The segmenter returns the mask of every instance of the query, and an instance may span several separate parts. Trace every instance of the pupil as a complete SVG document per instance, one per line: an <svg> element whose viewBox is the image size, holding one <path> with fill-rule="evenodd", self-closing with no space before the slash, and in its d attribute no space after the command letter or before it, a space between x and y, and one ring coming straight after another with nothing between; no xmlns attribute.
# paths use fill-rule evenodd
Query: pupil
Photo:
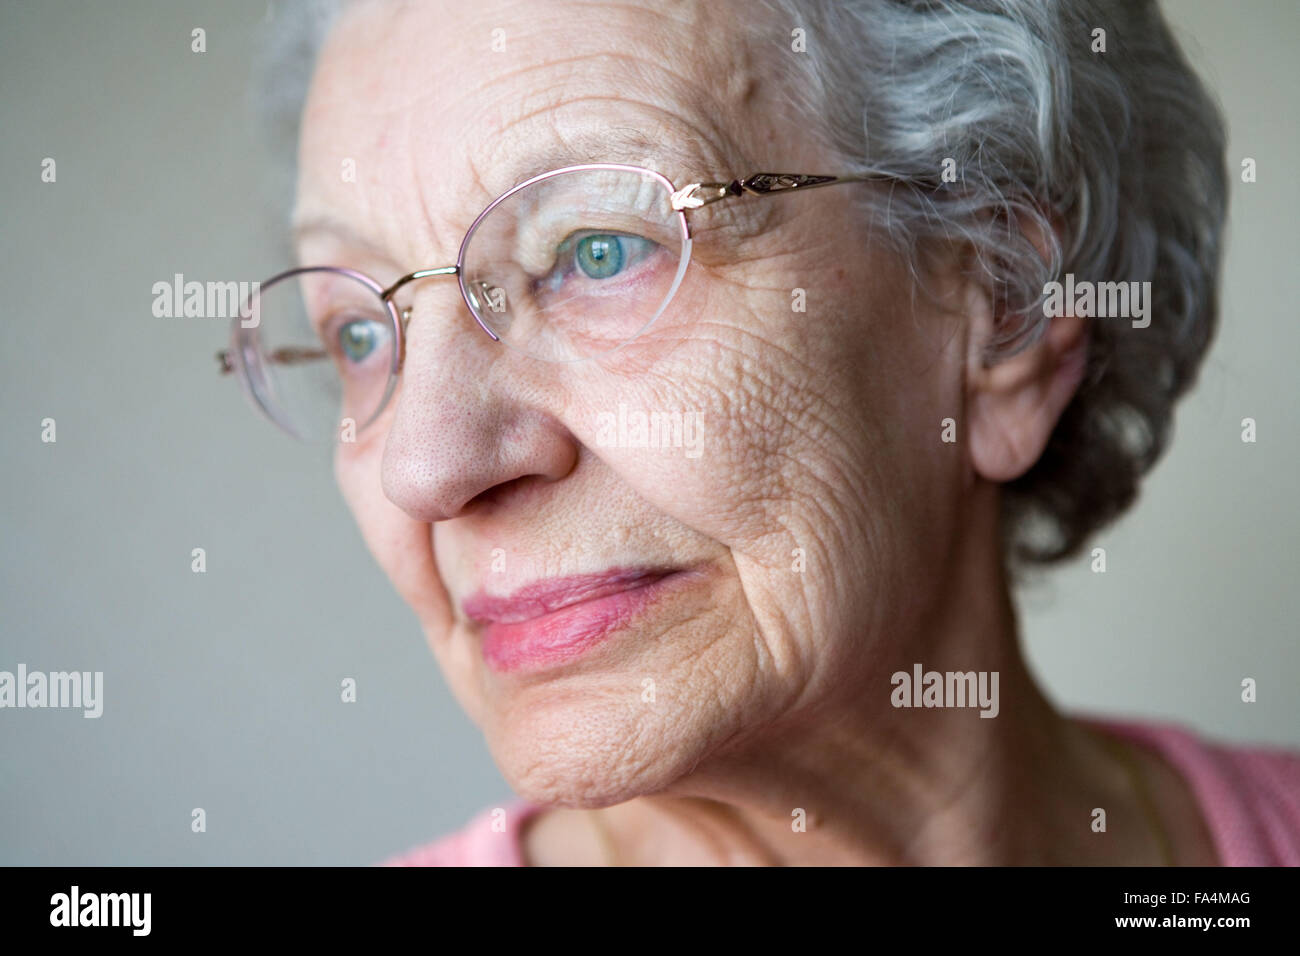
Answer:
<svg viewBox="0 0 1300 956"><path fill-rule="evenodd" d="M340 329L340 343L344 352L351 361L362 361L374 348L374 332L368 323L349 323Z"/></svg>
<svg viewBox="0 0 1300 956"><path fill-rule="evenodd" d="M577 253L579 267L591 278L607 278L620 272L623 262L623 254L621 244L617 237L608 235L595 235L586 237L579 242Z"/></svg>

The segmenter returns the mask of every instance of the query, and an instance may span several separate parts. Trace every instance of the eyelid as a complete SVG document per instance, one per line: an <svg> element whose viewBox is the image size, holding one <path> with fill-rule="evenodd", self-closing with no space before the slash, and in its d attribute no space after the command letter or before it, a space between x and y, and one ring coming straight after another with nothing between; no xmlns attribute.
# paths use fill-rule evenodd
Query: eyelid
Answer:
<svg viewBox="0 0 1300 956"><path fill-rule="evenodd" d="M387 249L350 226L347 221L328 214L302 216L293 223L291 232L293 253L303 266L318 264L323 261L344 262L360 271L381 278L381 273L398 270L398 266ZM309 256L303 254L304 247L311 249L313 254Z"/></svg>
<svg viewBox="0 0 1300 956"><path fill-rule="evenodd" d="M603 223L562 222L557 218L544 223L530 223L527 228L521 227L518 233L512 258L529 276L538 276L546 274L554 267L557 250L576 236L587 234L607 233L637 235L637 232Z"/></svg>
<svg viewBox="0 0 1300 956"><path fill-rule="evenodd" d="M536 262L538 255L549 255L549 251L570 235L579 232L613 232L653 239L644 235L656 215L655 208L666 202L666 196L656 183L639 178L635 191L625 188L610 192L607 201L599 204L591 202L583 206L579 212L563 202L564 190L557 188L547 199L547 208L555 211L541 217L535 213L519 215L516 220L514 260L532 276L551 266L551 261ZM598 217L599 222L584 222L579 220ZM632 182L623 177L622 183Z"/></svg>

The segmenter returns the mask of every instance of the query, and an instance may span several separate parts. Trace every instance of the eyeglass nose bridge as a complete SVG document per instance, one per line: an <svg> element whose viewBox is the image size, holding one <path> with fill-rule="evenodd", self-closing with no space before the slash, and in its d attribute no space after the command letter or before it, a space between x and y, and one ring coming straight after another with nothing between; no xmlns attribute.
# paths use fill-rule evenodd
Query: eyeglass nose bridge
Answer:
<svg viewBox="0 0 1300 956"><path fill-rule="evenodd" d="M460 266L457 264L448 266L416 271L400 278L381 293L381 298L385 301L391 301L391 296L404 286L419 279L442 276L453 276L462 279ZM499 336L481 320L471 304L467 302L471 306L470 311L478 325L495 341L500 341ZM403 308L400 313L403 333L410 321L412 309L408 306ZM484 292L490 291L487 283L478 281L470 283ZM461 281L462 297L472 294Z"/></svg>

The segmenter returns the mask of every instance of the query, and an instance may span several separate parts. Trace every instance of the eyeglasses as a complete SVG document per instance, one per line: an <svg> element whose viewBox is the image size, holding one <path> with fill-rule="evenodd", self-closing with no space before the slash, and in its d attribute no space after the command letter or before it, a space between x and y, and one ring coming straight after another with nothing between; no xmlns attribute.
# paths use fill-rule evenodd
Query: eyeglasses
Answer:
<svg viewBox="0 0 1300 956"><path fill-rule="evenodd" d="M387 286L358 271L336 266L307 266L284 271L257 285L232 322L230 347L218 353L221 374L237 373L256 407L284 430L305 441L336 441L375 422L397 388L411 308L398 308L393 294L414 281L435 277L457 277L464 302L484 333L494 340L537 360L562 363L586 361L615 351L640 336L665 311L681 284L690 260L692 241L686 213L710 204L746 194L767 195L840 183L892 179L878 174L838 176L761 173L728 182L695 182L677 190L662 174L630 164L586 164L555 169L520 183L488 205L468 228L454 265L411 272Z"/></svg>

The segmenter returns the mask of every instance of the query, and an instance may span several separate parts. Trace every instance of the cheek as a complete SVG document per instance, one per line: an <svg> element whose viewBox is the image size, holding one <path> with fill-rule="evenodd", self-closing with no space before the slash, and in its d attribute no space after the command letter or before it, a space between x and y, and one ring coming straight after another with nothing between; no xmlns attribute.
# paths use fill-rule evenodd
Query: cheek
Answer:
<svg viewBox="0 0 1300 956"><path fill-rule="evenodd" d="M960 343L952 345L938 318L913 309L910 296L883 278L866 281L831 277L814 285L805 313L795 312L780 288L751 293L722 284L690 301L697 323L675 329L679 342L659 348L652 338L633 354L642 360L635 373L574 390L569 426L617 475L655 508L730 550L756 614L768 635L783 632L803 644L869 629L882 635L891 629L882 595L901 593L924 574L944 545L950 519L941 500L960 472L957 448L941 442L940 410L960 401ZM653 415L662 421L694 421L694 446L654 447Z"/></svg>
<svg viewBox="0 0 1300 956"><path fill-rule="evenodd" d="M674 358L632 375L614 377L589 387L579 385L573 389L566 423L580 442L607 465L611 472L656 510L724 545L735 547L751 543L755 532L760 531L755 502L780 498L779 487L766 485L780 478L769 471L775 434L764 422L763 398L745 392L755 384L733 374L739 356L718 342L701 340L677 351Z"/></svg>
<svg viewBox="0 0 1300 956"><path fill-rule="evenodd" d="M897 393L903 374L882 364L880 343L862 331L869 324L889 325L884 317L854 317L852 302L873 301L863 289L819 287L815 314L792 312L785 292L778 288L752 292L734 284L719 282L693 289L680 308L694 320L673 323L668 332L653 332L630 347L616 374L578 378L570 391L565 425L639 495L684 524L729 547L772 564L788 565L796 535L830 544L835 527L849 523L860 527L891 477L877 456L880 447L900 447Z"/></svg>

